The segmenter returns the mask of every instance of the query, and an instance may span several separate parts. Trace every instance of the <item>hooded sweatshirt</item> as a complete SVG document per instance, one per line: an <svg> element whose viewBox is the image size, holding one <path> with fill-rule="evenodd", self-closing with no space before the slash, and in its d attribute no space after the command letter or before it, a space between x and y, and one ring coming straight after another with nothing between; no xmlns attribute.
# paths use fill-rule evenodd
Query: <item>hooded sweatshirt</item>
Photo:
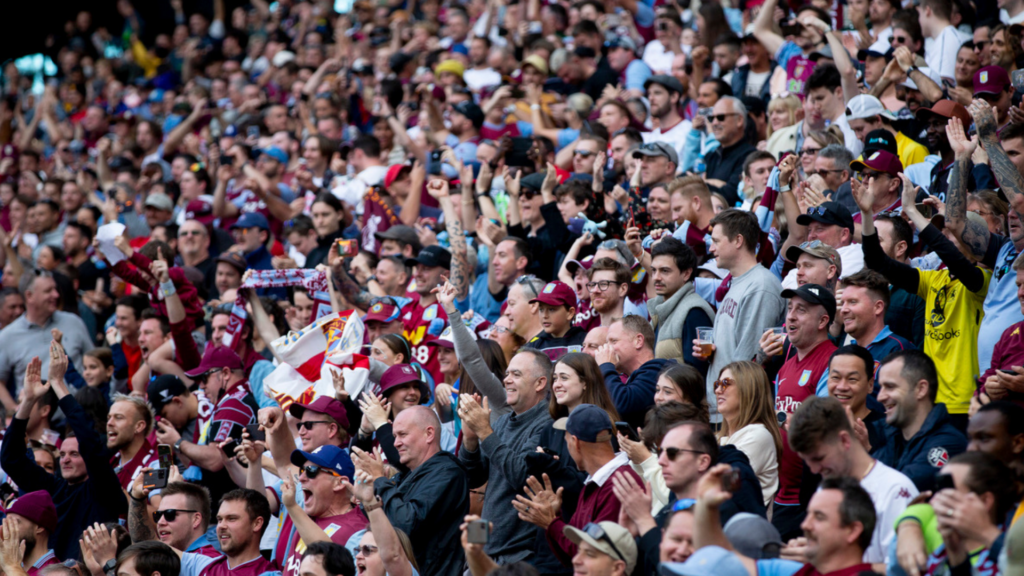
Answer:
<svg viewBox="0 0 1024 576"><path fill-rule="evenodd" d="M624 384L613 363L605 363L600 366L607 387L617 410L622 418L633 428L642 427L645 415L648 409L654 405L654 397L658 375L666 365L675 363L675 361L655 358L646 362L630 375Z"/></svg>

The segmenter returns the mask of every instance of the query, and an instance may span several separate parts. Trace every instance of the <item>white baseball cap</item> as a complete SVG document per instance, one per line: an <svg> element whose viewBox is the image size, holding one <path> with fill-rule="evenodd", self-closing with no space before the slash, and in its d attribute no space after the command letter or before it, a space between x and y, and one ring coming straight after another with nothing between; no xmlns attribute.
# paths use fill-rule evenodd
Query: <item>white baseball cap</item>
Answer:
<svg viewBox="0 0 1024 576"><path fill-rule="evenodd" d="M856 119L870 118L876 116L881 116L894 121L896 117L891 111L887 110L878 98L872 95L866 94L860 94L851 99L847 105L846 112L847 119L851 120Z"/></svg>

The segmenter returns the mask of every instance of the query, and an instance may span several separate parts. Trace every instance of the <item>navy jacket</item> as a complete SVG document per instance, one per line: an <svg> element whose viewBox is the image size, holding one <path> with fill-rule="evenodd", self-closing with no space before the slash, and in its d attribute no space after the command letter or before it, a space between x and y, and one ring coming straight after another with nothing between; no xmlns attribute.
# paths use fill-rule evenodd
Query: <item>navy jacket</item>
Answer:
<svg viewBox="0 0 1024 576"><path fill-rule="evenodd" d="M909 477L920 491L933 490L935 474L953 457L965 451L968 439L951 423L945 404L940 403L935 405L919 431L908 440L904 439L902 432L889 424L885 428L886 443L872 451L872 456Z"/></svg>
<svg viewBox="0 0 1024 576"><path fill-rule="evenodd" d="M70 393L58 402L79 442L79 452L85 462L88 478L82 482L70 484L62 478L50 473L28 458L25 440L27 420L14 418L6 434L0 454L0 465L17 484L23 493L36 490L46 490L51 496L58 514L58 525L49 542L58 558L78 558L80 553L78 540L85 528L96 522L116 522L128 512L128 502L112 466L105 442L96 431L92 420Z"/></svg>
<svg viewBox="0 0 1024 576"><path fill-rule="evenodd" d="M659 372L668 364L675 363L675 360L661 359L653 359L646 362L630 375L624 385L613 363L605 363L600 366L605 382L616 408L623 420L629 423L632 428L642 427L647 410L654 405L654 396Z"/></svg>

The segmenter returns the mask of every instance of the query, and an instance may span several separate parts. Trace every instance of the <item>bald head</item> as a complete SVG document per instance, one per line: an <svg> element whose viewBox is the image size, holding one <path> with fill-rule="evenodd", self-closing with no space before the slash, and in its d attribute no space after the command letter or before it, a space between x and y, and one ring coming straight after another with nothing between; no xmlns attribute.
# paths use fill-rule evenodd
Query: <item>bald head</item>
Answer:
<svg viewBox="0 0 1024 576"><path fill-rule="evenodd" d="M400 456L400 462L412 470L416 469L440 450L441 422L434 411L424 406L414 406L401 411L396 418L392 427L395 438L394 445Z"/></svg>

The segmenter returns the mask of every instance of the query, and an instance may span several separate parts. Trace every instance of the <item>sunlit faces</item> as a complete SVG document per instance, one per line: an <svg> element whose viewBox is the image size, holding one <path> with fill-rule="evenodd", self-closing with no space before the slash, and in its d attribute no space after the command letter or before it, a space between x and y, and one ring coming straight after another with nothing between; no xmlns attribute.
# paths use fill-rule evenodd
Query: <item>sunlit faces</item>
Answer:
<svg viewBox="0 0 1024 576"><path fill-rule="evenodd" d="M246 508L245 500L222 500L217 516L217 524L216 533L223 553L229 556L239 553L246 549L254 538L259 539L263 525L263 518L250 518Z"/></svg>
<svg viewBox="0 0 1024 576"><path fill-rule="evenodd" d="M864 361L857 356L850 354L844 354L832 357L829 366L829 376L827 384L829 395L837 399L841 404L852 409L855 415L864 407L867 396L873 388L873 374L865 371Z"/></svg>
<svg viewBox="0 0 1024 576"><path fill-rule="evenodd" d="M672 514L664 531L660 546L660 559L661 563L672 562L685 562L693 553L695 549L693 544L694 530L694 514L690 511L681 511Z"/></svg>
<svg viewBox="0 0 1024 576"><path fill-rule="evenodd" d="M576 310L574 307L568 307L564 305L555 306L539 302L538 309L542 327L545 332L555 337L563 337L572 326L572 322L575 316Z"/></svg>

